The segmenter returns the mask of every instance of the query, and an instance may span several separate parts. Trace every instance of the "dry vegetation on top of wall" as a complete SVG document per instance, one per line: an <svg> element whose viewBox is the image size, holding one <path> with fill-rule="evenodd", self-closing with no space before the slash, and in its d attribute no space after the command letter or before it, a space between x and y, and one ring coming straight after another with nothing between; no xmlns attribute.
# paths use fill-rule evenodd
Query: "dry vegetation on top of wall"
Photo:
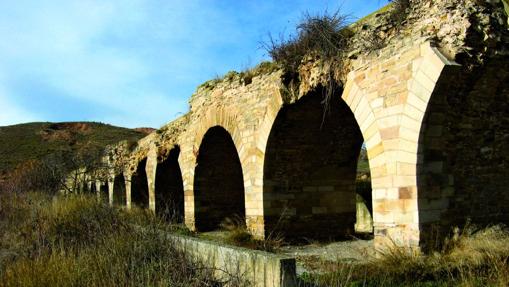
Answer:
<svg viewBox="0 0 509 287"><path fill-rule="evenodd" d="M268 41L264 42L263 46L274 61L278 64L282 66L286 73L297 75L304 59L309 56L313 58L317 57L324 61L342 61L351 49L351 44L349 40L353 37L355 32L349 25L349 16L338 10L333 13L326 11L322 14L312 15L306 12L296 28L297 34L286 38L282 35L276 40L270 33ZM411 3L409 0L393 0L389 8L382 8L383 12L388 12L389 18L399 26L405 21L409 11ZM382 46L373 44L380 42L373 34L371 39L366 39L370 44L364 48L373 50L378 49ZM363 22L362 18L359 22Z"/></svg>
<svg viewBox="0 0 509 287"><path fill-rule="evenodd" d="M272 73L282 68L277 63L268 61L264 61L252 68L247 68L240 72L234 71L230 71L223 76L217 76L213 79L207 81L198 86L197 90L213 90L220 83L225 82L230 84L237 82L241 85L250 85L254 77L262 75L267 75Z"/></svg>
<svg viewBox="0 0 509 287"><path fill-rule="evenodd" d="M270 33L268 41L261 43L274 62L281 66L284 72L283 79L285 86L283 92L293 99L299 93L298 89L302 80L302 68L309 62L320 61L328 66L325 76L326 80L322 82L324 103L324 112L328 110L332 95L343 84L339 81L347 73L348 60L352 51L358 40L353 40L357 29L349 24L349 16L338 10L332 13L326 11L322 14L312 15L306 12L296 28L296 35L285 38L282 34L277 40ZM390 19L397 27L401 26L406 19L410 6L410 0L394 0L389 9L384 8L384 13L386 9ZM365 53L380 49L385 45L384 39L375 33L369 33L362 37L363 42L362 46Z"/></svg>
<svg viewBox="0 0 509 287"><path fill-rule="evenodd" d="M324 59L339 58L345 50L349 37L351 37L351 32L347 27L348 16L341 14L339 10L333 13L326 12L320 15L312 15L308 13L304 14L303 18L296 28L297 32L296 36L285 38L282 34L278 40L269 34L269 40L263 45L271 57L276 63L280 64L287 73L297 73L304 57L312 53Z"/></svg>
<svg viewBox="0 0 509 287"><path fill-rule="evenodd" d="M305 60L309 58L316 59L316 58L334 63L334 69L340 69L343 65L342 60L346 58L351 49L349 41L355 33L349 26L349 17L338 10L333 13L326 11L322 14L313 15L305 12L301 21L296 27L297 35L286 37L282 34L275 38L270 33L267 41L262 42L262 45L274 62L263 62L255 67L241 72L231 71L222 76L218 76L201 84L197 90L212 90L221 82L231 83L237 81L244 85L249 85L254 77L263 74L269 74L281 68L284 72L283 81L290 90L298 86L299 78L299 69ZM410 0L394 0L389 10L390 19L399 25L405 20L410 4ZM367 42L364 48L374 50L380 48L380 39L372 35L367 39L363 39ZM332 77L330 82L335 82ZM331 90L336 86L330 86Z"/></svg>
<svg viewBox="0 0 509 287"><path fill-rule="evenodd" d="M323 75L319 75L319 81L314 81L311 85L321 84L330 90L343 85L353 60L371 54L385 52L386 47L390 53L392 47L397 50L401 48L398 43L404 40L420 40L430 41L437 45L443 54L468 68L481 64L488 58L509 53L509 31L507 27L507 19L501 1L457 0L423 1L411 0L393 0L390 4L350 25L345 20L349 18L340 11L313 16L306 13L296 28L296 36L276 39L270 36L263 46L275 62L283 67L286 73L282 79L294 95L313 89L308 82L311 67L319 67Z"/></svg>

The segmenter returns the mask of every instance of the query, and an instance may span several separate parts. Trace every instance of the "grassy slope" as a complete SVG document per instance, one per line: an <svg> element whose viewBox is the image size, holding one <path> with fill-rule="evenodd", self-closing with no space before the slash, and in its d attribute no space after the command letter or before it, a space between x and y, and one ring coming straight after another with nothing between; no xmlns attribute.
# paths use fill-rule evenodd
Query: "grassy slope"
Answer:
<svg viewBox="0 0 509 287"><path fill-rule="evenodd" d="M11 170L19 164L28 160L37 160L48 154L61 150L77 150L85 145L90 145L104 146L118 142L122 140L137 140L143 137L144 133L125 128L117 127L105 124L92 122L82 123L61 123L57 124L45 122L41 123L30 123L0 127L0 174L7 171Z"/></svg>

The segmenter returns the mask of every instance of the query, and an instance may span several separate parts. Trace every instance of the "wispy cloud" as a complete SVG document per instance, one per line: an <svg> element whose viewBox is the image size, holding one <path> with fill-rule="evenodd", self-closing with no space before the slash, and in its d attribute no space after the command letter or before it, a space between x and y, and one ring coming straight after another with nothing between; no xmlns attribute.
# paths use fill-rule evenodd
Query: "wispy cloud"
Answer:
<svg viewBox="0 0 509 287"><path fill-rule="evenodd" d="M169 1L120 0L116 1L87 0L83 1L18 1L0 1L0 76L0 105L9 109L0 113L0 125L33 120L97 120L124 126L159 126L187 110L187 100L198 84L215 75L254 64L265 57L264 52L258 49L260 40L270 31L278 32L285 29L292 29L301 12L310 8L319 11L326 7L333 8L338 4L334 1L313 1L313 6L307 1L210 1L203 0ZM366 0L359 8L372 10L378 6L378 0ZM357 1L344 0L344 7L351 5Z"/></svg>

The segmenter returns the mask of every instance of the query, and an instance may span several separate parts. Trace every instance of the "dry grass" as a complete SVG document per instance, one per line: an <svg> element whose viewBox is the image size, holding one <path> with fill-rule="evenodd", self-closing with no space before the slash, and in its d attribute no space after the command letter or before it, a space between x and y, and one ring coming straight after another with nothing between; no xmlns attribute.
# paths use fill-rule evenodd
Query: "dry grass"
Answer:
<svg viewBox="0 0 509 287"><path fill-rule="evenodd" d="M225 282L217 282L212 275L214 270L201 265L174 248L171 241L160 235L160 222L148 213L141 211L128 213L97 202L94 196L51 197L40 193L16 194L2 193L0 197L0 227L2 231L0 235L0 286L223 286ZM241 286L237 278L232 278L229 286ZM140 224L145 228L133 228Z"/></svg>
<svg viewBox="0 0 509 287"><path fill-rule="evenodd" d="M221 224L222 228L228 231L228 234L226 238L226 242L233 245L262 251L273 252L280 248L284 243L284 238L278 234L270 234L266 239L262 240L257 239L252 236L249 232L245 226L244 219L237 217L233 218L228 218L224 220Z"/></svg>
<svg viewBox="0 0 509 287"><path fill-rule="evenodd" d="M482 229L477 229L468 225L463 231L457 230L453 236L445 240L440 251L435 251L428 255L424 255L402 248L392 247L387 249L377 258L373 258L369 263L355 265L329 262L325 269L335 269L335 271L324 275L312 276L308 274L303 277L303 286L509 286L509 230L502 226L494 226Z"/></svg>
<svg viewBox="0 0 509 287"><path fill-rule="evenodd" d="M1 193L0 199L0 286L223 286L225 282L218 282L213 279L213 271L176 250L169 241L160 235L160 230L169 228L149 213L138 209L130 214L97 202L94 196L77 195L66 197L53 197L39 193L17 194ZM462 230L457 230L440 245L441 249L426 255L409 252L405 249L394 247L386 249L379 258L373 258L367 263L355 264L324 262L329 273L318 275L304 275L300 286L509 286L509 230L501 225L482 229L468 226ZM230 229L230 242L236 245L269 251L278 247L283 241L279 238L257 241L248 234L243 224L236 224L234 219L223 227ZM231 277L228 286L246 286L239 279ZM138 224L145 228L133 228Z"/></svg>
<svg viewBox="0 0 509 287"><path fill-rule="evenodd" d="M267 50L272 59L283 67L286 72L291 73L297 73L303 59L307 55L312 53L316 54L326 61L339 56L345 51L351 32L347 27L347 16L342 14L338 11L329 14L326 10L322 15L311 15L307 12L297 27L297 32L296 36L287 38L281 35L279 40L275 39L270 34L268 42L263 43L263 47Z"/></svg>

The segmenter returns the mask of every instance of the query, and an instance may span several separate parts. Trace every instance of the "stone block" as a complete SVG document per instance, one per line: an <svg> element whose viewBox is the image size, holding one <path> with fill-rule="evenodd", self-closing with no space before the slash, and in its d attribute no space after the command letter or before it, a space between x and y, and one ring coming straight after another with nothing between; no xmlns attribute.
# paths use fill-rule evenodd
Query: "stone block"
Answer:
<svg viewBox="0 0 509 287"><path fill-rule="evenodd" d="M399 137L400 126L393 126L391 127L380 129L380 135L382 140L394 139Z"/></svg>
<svg viewBox="0 0 509 287"><path fill-rule="evenodd" d="M433 91L435 88L435 84L436 80L433 80L428 77L423 71L419 70L419 72L418 70L414 76L414 79L423 87L427 90L429 91Z"/></svg>
<svg viewBox="0 0 509 287"><path fill-rule="evenodd" d="M377 178L372 178L372 185L373 187L378 189L381 188L389 188L393 186L392 176L387 176L383 177Z"/></svg>
<svg viewBox="0 0 509 287"><path fill-rule="evenodd" d="M398 162L397 165L397 173L398 175L409 176L416 176L417 172L416 171L416 164L409 163L403 162Z"/></svg>
<svg viewBox="0 0 509 287"><path fill-rule="evenodd" d="M387 128L399 126L401 122L401 118L402 118L400 114L394 114L388 116L377 119L377 122L380 129L387 129Z"/></svg>
<svg viewBox="0 0 509 287"><path fill-rule="evenodd" d="M401 126L400 129L400 138L407 141L415 143L417 143L419 140L420 133L419 132L408 128L403 126Z"/></svg>
<svg viewBox="0 0 509 287"><path fill-rule="evenodd" d="M363 134L363 138L369 138L373 137L377 132L378 134L378 127L376 122L375 121L371 122L367 128L366 129L365 125L360 126L361 130Z"/></svg>
<svg viewBox="0 0 509 287"><path fill-rule="evenodd" d="M374 201L377 200L386 198L386 189L382 188L380 189L373 189L372 192L373 199Z"/></svg>
<svg viewBox="0 0 509 287"><path fill-rule="evenodd" d="M417 183L416 176L406 176L399 175L392 177L394 178L393 181L394 186L398 187L405 186L415 186Z"/></svg>
<svg viewBox="0 0 509 287"><path fill-rule="evenodd" d="M215 271L214 276L219 279L227 278L228 274L242 274L245 279L256 287L291 287L296 285L296 267L294 258L243 248L224 245L219 243L185 236L168 233L161 233L161 236L165 236L171 240L176 248L183 251L196 260L201 262Z"/></svg>
<svg viewBox="0 0 509 287"><path fill-rule="evenodd" d="M410 199L415 198L416 195L413 190L413 187L399 187L399 199Z"/></svg>

